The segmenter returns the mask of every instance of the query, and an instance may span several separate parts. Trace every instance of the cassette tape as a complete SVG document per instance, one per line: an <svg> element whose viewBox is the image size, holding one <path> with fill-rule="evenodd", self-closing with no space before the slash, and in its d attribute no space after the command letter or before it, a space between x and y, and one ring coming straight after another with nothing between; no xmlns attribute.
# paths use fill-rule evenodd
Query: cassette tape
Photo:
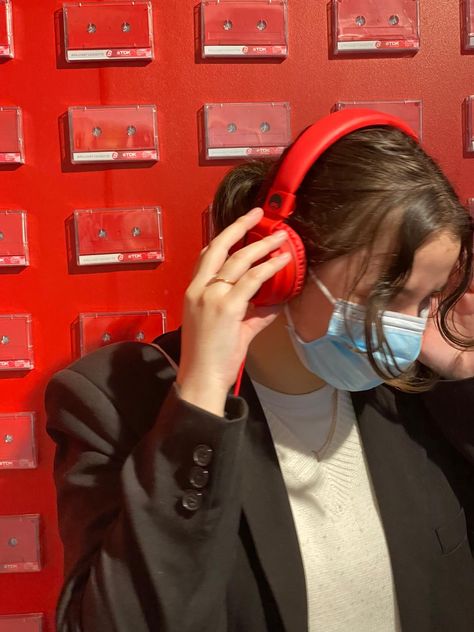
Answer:
<svg viewBox="0 0 474 632"><path fill-rule="evenodd" d="M31 469L37 467L37 462L34 424L35 426L35 414L32 412L25 412L21 413L0 414L0 469Z"/></svg>
<svg viewBox="0 0 474 632"><path fill-rule="evenodd" d="M352 53L357 52L380 53L399 53L405 51L419 51L420 43L419 14L419 0L332 0L333 18L333 31L334 53Z"/></svg>
<svg viewBox="0 0 474 632"><path fill-rule="evenodd" d="M205 104L204 109L204 118L206 157L210 159L235 158L254 156L279 156L291 140L290 117L290 106L288 102L271 103L223 103Z"/></svg>
<svg viewBox="0 0 474 632"><path fill-rule="evenodd" d="M69 108L69 121L71 154L72 164L103 162L145 161L157 161L159 157L156 107L152 105L132 105L128 106L77 106Z"/></svg>
<svg viewBox="0 0 474 632"><path fill-rule="evenodd" d="M4 210L0 212L0 267L7 266L27 266L29 263L29 254L27 234L27 219L26 212L18 210Z"/></svg>
<svg viewBox="0 0 474 632"><path fill-rule="evenodd" d="M468 96L465 101L465 113L464 122L465 128L464 132L465 142L465 151L469 153L474 152L474 105L473 107L474 99L474 95Z"/></svg>
<svg viewBox="0 0 474 632"><path fill-rule="evenodd" d="M0 107L0 166L2 163L17 164L24 164L24 150L22 116L22 112L20 107Z"/></svg>
<svg viewBox="0 0 474 632"><path fill-rule="evenodd" d="M42 614L18 614L14 615L0 615L0 632L43 632L44 628L43 625L44 619Z"/></svg>
<svg viewBox="0 0 474 632"><path fill-rule="evenodd" d="M92 61L127 60L134 61L153 58L153 30L152 3L148 0L109 0L98 2L68 2L63 4L66 61L70 62L79 61Z"/></svg>
<svg viewBox="0 0 474 632"><path fill-rule="evenodd" d="M0 58L14 58L13 41L12 18L12 11L11 0L0 0Z"/></svg>
<svg viewBox="0 0 474 632"><path fill-rule="evenodd" d="M201 0L201 17L202 51L203 57L234 57L238 56L261 57L286 57L288 53L287 14L287 0Z"/></svg>
<svg viewBox="0 0 474 632"><path fill-rule="evenodd" d="M400 100L398 101L341 101L336 103L334 109L338 110L360 108L367 108L396 116L403 120L416 132L420 139L422 138L422 100Z"/></svg>
<svg viewBox="0 0 474 632"><path fill-rule="evenodd" d="M34 368L31 315L15 314L6 315L0 313L0 371L25 370L30 370Z"/></svg>
<svg viewBox="0 0 474 632"><path fill-rule="evenodd" d="M102 209L80 210L75 211L74 218L76 245L76 257L78 265L95 265L124 263L128 264L150 262L160 262L164 260L161 212L159 207L145 207L125 209Z"/></svg>
<svg viewBox="0 0 474 632"><path fill-rule="evenodd" d="M112 343L126 341L149 342L166 331L166 312L161 310L112 313L83 313L79 315L80 352L82 356L94 350Z"/></svg>
<svg viewBox="0 0 474 632"><path fill-rule="evenodd" d="M463 0L463 12L464 26L463 30L464 40L464 49L469 50L474 49L474 0Z"/></svg>
<svg viewBox="0 0 474 632"><path fill-rule="evenodd" d="M35 514L34 515L0 516L0 573L21 572L32 572L41 570L40 547L40 516Z"/></svg>

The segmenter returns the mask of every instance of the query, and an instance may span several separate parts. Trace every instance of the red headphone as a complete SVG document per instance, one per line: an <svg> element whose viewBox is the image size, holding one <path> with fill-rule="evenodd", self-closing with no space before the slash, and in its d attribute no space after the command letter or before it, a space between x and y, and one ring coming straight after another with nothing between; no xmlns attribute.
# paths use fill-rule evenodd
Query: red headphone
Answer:
<svg viewBox="0 0 474 632"><path fill-rule="evenodd" d="M274 257L285 252L290 252L292 257L289 263L269 280L265 282L257 293L252 299L252 303L259 306L280 304L286 302L298 294L302 289L306 272L306 259L304 247L301 238L285 221L295 210L296 193L308 171L319 157L333 144L344 136L363 128L377 126L390 126L398 129L418 141L418 136L403 120L391 115L366 109L349 109L333 113L321 119L303 132L288 150L279 168L263 205L264 215L259 224L249 231L245 239L244 245L257 241L281 229L287 230L289 237L280 248L274 251L270 256Z"/></svg>

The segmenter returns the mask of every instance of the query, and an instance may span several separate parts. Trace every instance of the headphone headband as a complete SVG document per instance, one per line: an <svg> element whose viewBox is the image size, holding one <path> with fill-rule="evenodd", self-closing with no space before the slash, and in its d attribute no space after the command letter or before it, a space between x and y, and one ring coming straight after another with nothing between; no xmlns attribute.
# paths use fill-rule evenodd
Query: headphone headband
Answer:
<svg viewBox="0 0 474 632"><path fill-rule="evenodd" d="M284 158L280 166L262 207L268 216L284 219L291 215L294 210L296 200L295 195L309 170L322 154L338 140L354 131L368 127L379 126L388 126L396 128L418 141L418 135L401 119L389 114L361 108L344 110L333 113L324 117L306 129L293 144Z"/></svg>

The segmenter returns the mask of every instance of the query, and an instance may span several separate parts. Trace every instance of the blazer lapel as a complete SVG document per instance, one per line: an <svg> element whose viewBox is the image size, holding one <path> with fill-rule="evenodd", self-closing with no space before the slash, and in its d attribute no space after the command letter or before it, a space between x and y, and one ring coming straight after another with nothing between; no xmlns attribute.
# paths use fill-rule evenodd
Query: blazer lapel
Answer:
<svg viewBox="0 0 474 632"><path fill-rule="evenodd" d="M375 390L351 394L357 418L367 463L378 504L390 555L401 621L402 630L430 631L430 568L432 564L432 554L428 546L429 534L426 528L426 499L425 488L427 459L425 450L409 435L406 427L400 422L403 418L413 420L413 432L422 420L422 411L417 409L415 398L402 404L393 392L384 386ZM404 410L400 406L412 408Z"/></svg>
<svg viewBox="0 0 474 632"><path fill-rule="evenodd" d="M244 373L240 395L245 398L249 407L249 415L246 438L243 478L243 508L261 565L265 573L279 610L281 618L287 632L308 632L306 587L304 573L298 541L288 497L268 426L261 406L249 377Z"/></svg>

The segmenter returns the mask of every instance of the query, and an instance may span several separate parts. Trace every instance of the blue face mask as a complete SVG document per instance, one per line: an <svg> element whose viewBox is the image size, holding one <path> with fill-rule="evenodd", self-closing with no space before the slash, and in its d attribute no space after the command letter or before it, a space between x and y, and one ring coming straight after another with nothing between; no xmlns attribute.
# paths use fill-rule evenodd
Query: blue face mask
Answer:
<svg viewBox="0 0 474 632"><path fill-rule="evenodd" d="M385 382L374 370L369 362L364 328L366 311L364 306L341 299L336 300L325 286L310 272L311 277L334 307L327 332L323 337L307 342L301 340L297 333L287 304L283 307L288 323L287 329L296 352L305 367L329 384L338 389L350 391L361 391L371 389ZM381 350L376 350L373 355L376 362L383 371L395 376L407 370L416 360L421 350L423 334L426 326L428 309L421 316L415 317L396 312L384 311L382 317L382 325L384 334L393 356ZM376 337L374 325L374 341Z"/></svg>

